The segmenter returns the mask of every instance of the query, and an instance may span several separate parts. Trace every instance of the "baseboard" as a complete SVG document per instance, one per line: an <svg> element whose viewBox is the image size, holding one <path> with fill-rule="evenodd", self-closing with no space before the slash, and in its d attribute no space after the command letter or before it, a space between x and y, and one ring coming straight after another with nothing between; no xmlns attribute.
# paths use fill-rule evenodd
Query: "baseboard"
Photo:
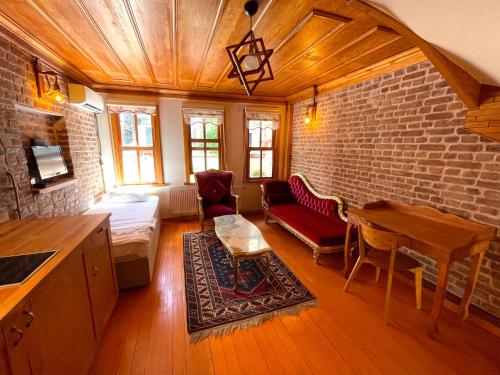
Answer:
<svg viewBox="0 0 500 375"><path fill-rule="evenodd" d="M500 319L485 311L471 304L469 307L469 315L467 318L468 321L481 328L500 338ZM443 305L447 309L457 313L459 310L461 298L447 291ZM423 280L423 284L422 293L429 297L431 299L433 299L436 286L427 280ZM395 277L399 280L412 287L414 287L414 281L413 274L398 273L394 273Z"/></svg>

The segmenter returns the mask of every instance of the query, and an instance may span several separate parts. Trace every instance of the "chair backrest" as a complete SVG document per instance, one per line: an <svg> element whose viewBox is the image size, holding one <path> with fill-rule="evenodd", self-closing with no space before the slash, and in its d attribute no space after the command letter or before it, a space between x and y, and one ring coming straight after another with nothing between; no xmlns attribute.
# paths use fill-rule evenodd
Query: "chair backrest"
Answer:
<svg viewBox="0 0 500 375"><path fill-rule="evenodd" d="M211 169L206 171L195 173L195 180L198 193L201 197L215 203L215 201L221 201L231 194L231 192L234 176L233 172L229 171L223 171ZM223 194L219 193L221 189L225 193Z"/></svg>
<svg viewBox="0 0 500 375"><path fill-rule="evenodd" d="M400 234L376 228L368 222L362 222L358 224L358 234L359 248L362 255L365 255L365 243L375 249L385 251L392 251L396 249L407 242L406 237Z"/></svg>

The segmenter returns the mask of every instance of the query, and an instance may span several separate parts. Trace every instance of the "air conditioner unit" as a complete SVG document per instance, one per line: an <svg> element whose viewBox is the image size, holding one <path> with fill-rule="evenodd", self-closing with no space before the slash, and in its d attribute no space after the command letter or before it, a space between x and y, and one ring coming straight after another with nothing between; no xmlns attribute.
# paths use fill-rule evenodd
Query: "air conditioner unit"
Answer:
<svg viewBox="0 0 500 375"><path fill-rule="evenodd" d="M78 107L91 111L95 113L99 113L103 111L104 107L104 103L103 99L100 94L83 85L79 84L68 83L68 87L70 103Z"/></svg>

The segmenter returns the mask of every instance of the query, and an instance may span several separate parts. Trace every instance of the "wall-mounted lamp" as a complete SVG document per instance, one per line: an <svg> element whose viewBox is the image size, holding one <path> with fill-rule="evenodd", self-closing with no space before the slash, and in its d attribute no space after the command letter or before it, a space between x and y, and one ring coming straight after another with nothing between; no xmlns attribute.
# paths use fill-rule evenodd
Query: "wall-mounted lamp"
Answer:
<svg viewBox="0 0 500 375"><path fill-rule="evenodd" d="M40 60L36 58L35 65L35 72L38 91L40 97L49 98L59 103L63 103L65 99L61 86L61 82L63 82L63 77L56 72L56 71L45 64Z"/></svg>
<svg viewBox="0 0 500 375"><path fill-rule="evenodd" d="M318 93L317 89L317 85L313 85L313 104L307 106L306 115L304 121L306 125L308 125L315 122L316 120L316 111L317 107L316 98Z"/></svg>

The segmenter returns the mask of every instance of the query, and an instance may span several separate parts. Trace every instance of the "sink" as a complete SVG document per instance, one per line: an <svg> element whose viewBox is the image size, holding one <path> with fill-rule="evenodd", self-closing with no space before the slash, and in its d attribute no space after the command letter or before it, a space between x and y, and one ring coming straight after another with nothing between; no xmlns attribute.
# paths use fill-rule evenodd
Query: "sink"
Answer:
<svg viewBox="0 0 500 375"><path fill-rule="evenodd" d="M51 250L49 251L0 257L0 287L21 284L23 283L31 276L45 263L58 251L55 250Z"/></svg>

